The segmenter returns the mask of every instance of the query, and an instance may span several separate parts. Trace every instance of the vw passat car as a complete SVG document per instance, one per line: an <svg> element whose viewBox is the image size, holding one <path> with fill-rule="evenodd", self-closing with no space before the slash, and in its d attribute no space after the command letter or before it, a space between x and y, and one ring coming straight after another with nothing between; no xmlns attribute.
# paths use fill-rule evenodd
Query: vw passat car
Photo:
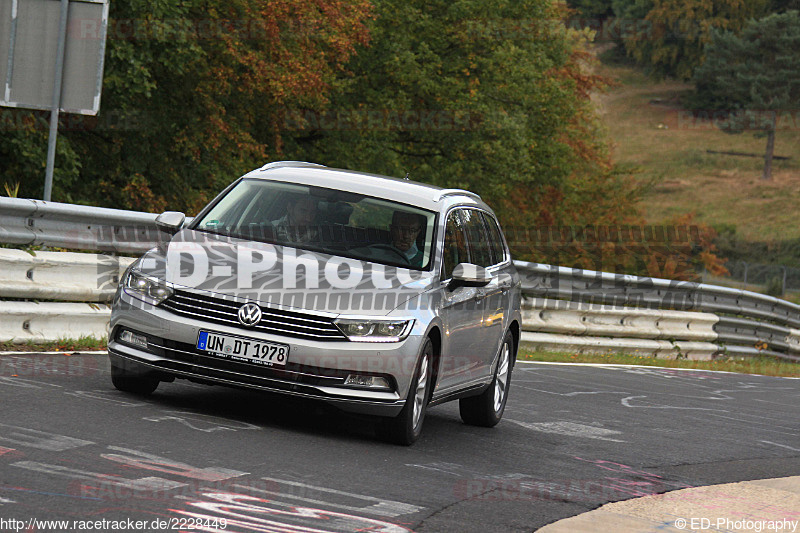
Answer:
<svg viewBox="0 0 800 533"><path fill-rule="evenodd" d="M386 440L409 445L419 437L427 407L458 399L462 419L469 424L492 427L503 417L520 334L520 281L494 213L477 195L464 190L444 189L407 180L329 168L311 163L277 162L255 170L235 181L189 222L182 213L166 212L157 217L162 242L135 262L124 275L114 301L108 348L114 387L123 391L149 395L161 383L180 378L199 383L242 387L326 401L347 411L379 416L376 430Z"/></svg>

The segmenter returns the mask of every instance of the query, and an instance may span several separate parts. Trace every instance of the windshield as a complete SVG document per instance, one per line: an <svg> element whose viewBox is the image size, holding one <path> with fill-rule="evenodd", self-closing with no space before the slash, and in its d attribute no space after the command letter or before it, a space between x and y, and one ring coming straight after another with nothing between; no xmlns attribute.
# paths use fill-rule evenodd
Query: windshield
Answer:
<svg viewBox="0 0 800 533"><path fill-rule="evenodd" d="M344 191L257 179L243 179L233 188L204 216L193 225L196 230L250 240L265 242L390 265L422 270L430 269L436 213L387 200Z"/></svg>

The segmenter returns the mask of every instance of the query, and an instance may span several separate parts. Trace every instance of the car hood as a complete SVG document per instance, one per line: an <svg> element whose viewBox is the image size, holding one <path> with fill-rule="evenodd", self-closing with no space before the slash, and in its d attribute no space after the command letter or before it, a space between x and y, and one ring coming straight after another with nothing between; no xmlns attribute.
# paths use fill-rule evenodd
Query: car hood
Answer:
<svg viewBox="0 0 800 533"><path fill-rule="evenodd" d="M166 242L145 254L135 266L143 272L164 281L176 289L204 292L240 300L257 301L267 306L295 310L306 310L336 314L384 316L432 288L435 279L432 273L284 246L250 241L185 229Z"/></svg>

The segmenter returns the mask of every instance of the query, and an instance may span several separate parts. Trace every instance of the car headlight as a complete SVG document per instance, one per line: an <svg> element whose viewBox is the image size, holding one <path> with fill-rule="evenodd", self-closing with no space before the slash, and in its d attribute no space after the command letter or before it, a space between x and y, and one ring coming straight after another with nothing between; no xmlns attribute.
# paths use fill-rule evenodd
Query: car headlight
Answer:
<svg viewBox="0 0 800 533"><path fill-rule="evenodd" d="M131 269L124 278L123 284L123 288L126 294L150 304L157 305L173 294L171 290L164 281L143 274L135 270Z"/></svg>
<svg viewBox="0 0 800 533"><path fill-rule="evenodd" d="M334 321L337 326L348 339L352 341L363 342L397 342L402 340L407 337L413 324L413 320L349 319L339 319Z"/></svg>

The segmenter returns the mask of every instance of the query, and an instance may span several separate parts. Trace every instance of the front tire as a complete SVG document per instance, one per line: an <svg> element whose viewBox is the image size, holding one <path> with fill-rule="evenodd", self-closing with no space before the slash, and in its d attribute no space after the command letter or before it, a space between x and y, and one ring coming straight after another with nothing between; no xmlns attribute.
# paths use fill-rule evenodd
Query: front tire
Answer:
<svg viewBox="0 0 800 533"><path fill-rule="evenodd" d="M506 335L501 346L496 370L492 383L484 392L477 396L462 398L459 402L459 409L461 418L466 424L485 427L493 427L502 419L507 400L513 363L516 356L515 343L510 330Z"/></svg>
<svg viewBox="0 0 800 533"><path fill-rule="evenodd" d="M420 436L429 398L432 374L433 348L431 340L427 339L423 348L416 370L404 407L398 416L381 420L377 429L378 435L386 441L407 446L413 444Z"/></svg>
<svg viewBox="0 0 800 533"><path fill-rule="evenodd" d="M141 395L150 395L155 391L159 384L159 380L154 378L140 376L127 372L123 369L112 364L111 369L111 379L115 388L121 391Z"/></svg>

